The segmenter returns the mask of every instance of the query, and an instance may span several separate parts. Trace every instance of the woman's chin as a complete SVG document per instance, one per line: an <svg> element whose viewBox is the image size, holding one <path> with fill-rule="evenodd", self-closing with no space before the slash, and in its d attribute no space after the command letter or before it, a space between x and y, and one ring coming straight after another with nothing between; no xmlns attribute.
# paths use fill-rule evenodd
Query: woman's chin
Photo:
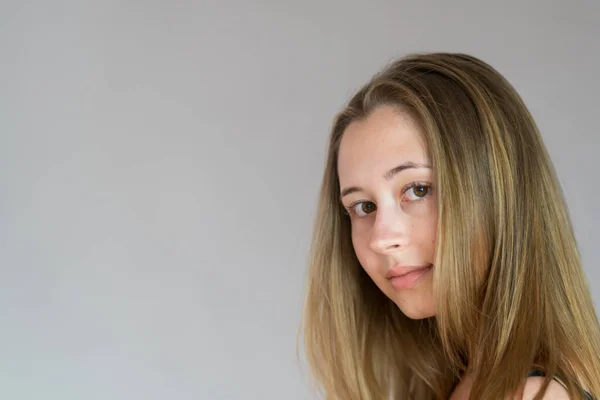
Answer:
<svg viewBox="0 0 600 400"><path fill-rule="evenodd" d="M435 303L431 297L427 298L422 298L419 296L415 297L392 299L405 316L414 320L419 320L436 316L436 310Z"/></svg>
<svg viewBox="0 0 600 400"><path fill-rule="evenodd" d="M417 287L411 290L395 291L388 292L391 299L398 307L402 311L404 315L411 319L418 320L432 317L436 315L436 301L432 286L434 285L430 276L428 279L424 279Z"/></svg>
<svg viewBox="0 0 600 400"><path fill-rule="evenodd" d="M407 310L401 309L404 315L411 319L416 320L420 320L428 318L435 316L435 312L426 312L419 310Z"/></svg>

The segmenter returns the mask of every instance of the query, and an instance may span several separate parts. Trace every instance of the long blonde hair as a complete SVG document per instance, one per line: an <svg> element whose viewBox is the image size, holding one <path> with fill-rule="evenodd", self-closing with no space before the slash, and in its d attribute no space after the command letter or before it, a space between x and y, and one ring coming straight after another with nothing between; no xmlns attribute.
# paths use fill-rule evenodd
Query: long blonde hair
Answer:
<svg viewBox="0 0 600 400"><path fill-rule="evenodd" d="M600 328L581 262L568 211L556 173L536 125L525 104L509 82L487 63L463 53L414 53L394 61L357 92L334 119L314 224L307 287L299 339L303 333L306 357L318 387L328 399L367 400L395 398L446 399L464 372L470 370L475 376L471 399L504 399L518 389L533 366L543 369L548 377L537 398L541 397L552 375L559 374L573 399L581 398L581 387L600 396ZM381 105L392 105L412 116L421 126L433 169L437 200L438 222L434 282L438 302L436 316L425 320L410 320L375 285L362 268L352 247L350 223L341 206L336 162L339 146L346 127L353 121L362 120Z"/></svg>

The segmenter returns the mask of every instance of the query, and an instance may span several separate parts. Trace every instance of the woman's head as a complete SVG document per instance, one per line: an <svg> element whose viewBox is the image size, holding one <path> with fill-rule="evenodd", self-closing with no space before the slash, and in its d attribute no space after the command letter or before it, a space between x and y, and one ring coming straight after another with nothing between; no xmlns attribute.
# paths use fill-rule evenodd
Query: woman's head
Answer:
<svg viewBox="0 0 600 400"><path fill-rule="evenodd" d="M571 376L574 367L561 364L560 357L572 357L577 352L563 327L566 323L583 335L592 333L597 347L597 321L582 271L569 218L558 181L536 125L518 94L495 69L478 59L464 54L435 53L410 55L392 63L358 91L333 122L311 251L311 266L305 312L306 343L312 366L324 385L346 395L370 393L385 386L391 370L411 380L395 385L412 385L414 392L444 395L457 371L473 366L484 375L511 368L507 379L494 387L508 389L534 362ZM486 377L482 375L472 390L479 395L486 393ZM364 382L352 383L351 375L364 376ZM583 356L595 365L599 364L590 354ZM412 271L400 279L391 276ZM573 312L580 317L566 321ZM377 367L369 364L378 357Z"/></svg>
<svg viewBox="0 0 600 400"><path fill-rule="evenodd" d="M432 54L406 57L392 64L358 92L336 119L331 139L327 177L332 180L331 191L323 194L334 208L333 212L345 219L343 226L350 234L355 255L362 267L385 295L397 304L408 318L419 319L436 315L438 306L456 311L475 306L482 300L482 286L489 271L494 242L513 248L524 230L513 223L535 206L526 195L527 184L534 185L536 167L546 168L547 156L533 122L520 99L508 83L493 69L475 58L464 55ZM429 265L434 268L417 271L402 279L389 277ZM465 314L460 326L473 328L474 322ZM361 187L360 191L347 192L349 187ZM539 150L535 157L528 155L533 148ZM402 167L387 176L388 171L398 166ZM414 168L402 168L406 163Z"/></svg>

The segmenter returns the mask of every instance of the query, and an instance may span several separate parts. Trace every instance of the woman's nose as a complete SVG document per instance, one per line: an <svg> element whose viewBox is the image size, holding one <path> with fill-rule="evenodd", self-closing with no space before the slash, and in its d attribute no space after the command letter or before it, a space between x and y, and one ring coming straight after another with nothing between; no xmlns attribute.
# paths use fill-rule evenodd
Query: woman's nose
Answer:
<svg viewBox="0 0 600 400"><path fill-rule="evenodd" d="M391 209L381 212L377 211L376 219L372 228L372 233L370 247L375 251L384 254L395 252L407 245L408 239L407 224L408 226L407 216L403 214L403 210Z"/></svg>

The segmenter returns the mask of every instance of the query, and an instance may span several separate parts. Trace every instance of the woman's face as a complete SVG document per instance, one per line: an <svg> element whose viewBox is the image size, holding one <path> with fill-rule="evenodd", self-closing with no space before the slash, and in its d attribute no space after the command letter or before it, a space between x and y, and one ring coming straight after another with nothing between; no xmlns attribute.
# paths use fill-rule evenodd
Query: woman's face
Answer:
<svg viewBox="0 0 600 400"><path fill-rule="evenodd" d="M340 144L338 161L341 201L350 214L352 230L352 241L357 257L363 268L383 293L396 303L406 316L415 320L435 316L435 300L432 288L437 216L433 175L419 128L409 116L390 106L381 106L364 120L352 122L345 131Z"/></svg>

